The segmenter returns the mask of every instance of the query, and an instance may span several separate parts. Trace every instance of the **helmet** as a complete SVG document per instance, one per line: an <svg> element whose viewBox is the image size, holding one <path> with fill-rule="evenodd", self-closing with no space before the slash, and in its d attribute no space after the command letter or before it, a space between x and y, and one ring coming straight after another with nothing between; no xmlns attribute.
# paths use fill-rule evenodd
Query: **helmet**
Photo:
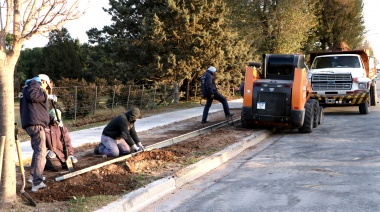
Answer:
<svg viewBox="0 0 380 212"><path fill-rule="evenodd" d="M212 66L211 66L207 69L213 73L216 72L216 68Z"/></svg>
<svg viewBox="0 0 380 212"><path fill-rule="evenodd" d="M38 77L42 80L46 81L48 85L49 88L51 88L50 85L50 78L45 74L39 74Z"/></svg>

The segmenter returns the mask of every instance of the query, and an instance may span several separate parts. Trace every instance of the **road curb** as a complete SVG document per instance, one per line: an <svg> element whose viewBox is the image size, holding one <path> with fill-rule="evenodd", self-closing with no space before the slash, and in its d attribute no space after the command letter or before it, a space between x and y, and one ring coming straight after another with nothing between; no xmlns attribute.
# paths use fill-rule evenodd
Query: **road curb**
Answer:
<svg viewBox="0 0 380 212"><path fill-rule="evenodd" d="M196 163L182 169L175 174L174 177L169 177L158 180L149 184L144 187L131 192L125 195L119 199L97 210L98 212L119 211L137 211L142 209L167 194L189 182L190 182L198 178L244 151L244 150L257 144L272 134L272 131L266 130L260 130L249 136L241 141L234 144Z"/></svg>

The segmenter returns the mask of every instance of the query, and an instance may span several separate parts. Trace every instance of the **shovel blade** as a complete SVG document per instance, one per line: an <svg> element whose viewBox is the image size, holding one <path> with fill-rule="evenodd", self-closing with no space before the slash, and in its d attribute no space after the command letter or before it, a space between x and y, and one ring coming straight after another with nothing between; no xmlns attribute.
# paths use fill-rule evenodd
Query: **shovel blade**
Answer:
<svg viewBox="0 0 380 212"><path fill-rule="evenodd" d="M36 203L28 193L22 190L23 191L19 191L21 192L21 196L25 198L31 206L37 206L37 205Z"/></svg>
<svg viewBox="0 0 380 212"><path fill-rule="evenodd" d="M74 172L75 171L74 168L72 161L70 158L67 158L66 162L66 166L67 166L69 172Z"/></svg>

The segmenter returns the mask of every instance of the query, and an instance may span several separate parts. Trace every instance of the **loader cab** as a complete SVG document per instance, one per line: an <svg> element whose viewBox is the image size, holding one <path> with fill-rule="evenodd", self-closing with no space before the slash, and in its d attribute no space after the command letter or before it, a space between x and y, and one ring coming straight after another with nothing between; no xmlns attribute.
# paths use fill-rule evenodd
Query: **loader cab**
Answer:
<svg viewBox="0 0 380 212"><path fill-rule="evenodd" d="M305 63L305 59L304 55L294 54L296 55L276 54L263 54L263 58L262 71L263 78L270 79L293 80L294 76L294 72L295 68L304 68L308 70L308 69Z"/></svg>

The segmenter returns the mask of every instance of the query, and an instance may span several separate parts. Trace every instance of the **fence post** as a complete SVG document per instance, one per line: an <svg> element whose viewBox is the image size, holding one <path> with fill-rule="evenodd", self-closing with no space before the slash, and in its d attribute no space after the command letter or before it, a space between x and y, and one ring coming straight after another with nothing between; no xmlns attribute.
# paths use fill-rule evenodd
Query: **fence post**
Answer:
<svg viewBox="0 0 380 212"><path fill-rule="evenodd" d="M74 121L76 121L77 111L77 86L75 86L75 104L74 102L75 107L74 112L75 110L74 115Z"/></svg>
<svg viewBox="0 0 380 212"><path fill-rule="evenodd" d="M116 85L114 85L113 95L112 104L112 111L114 109L115 97L116 89Z"/></svg>
<svg viewBox="0 0 380 212"><path fill-rule="evenodd" d="M189 96L189 86L190 82L188 80L187 84L187 88L186 97L186 102L188 102Z"/></svg>
<svg viewBox="0 0 380 212"><path fill-rule="evenodd" d="M131 85L129 85L128 93L127 102L127 107L129 110L129 102L131 89Z"/></svg>
<svg viewBox="0 0 380 212"><path fill-rule="evenodd" d="M164 104L166 107L167 102L166 104L166 84L164 84Z"/></svg>
<svg viewBox="0 0 380 212"><path fill-rule="evenodd" d="M174 104L177 105L178 103L178 83L176 82L175 81L173 85L174 87L173 91L174 89L174 95L173 96L174 100Z"/></svg>
<svg viewBox="0 0 380 212"><path fill-rule="evenodd" d="M140 108L142 108L142 104L144 95L144 90L145 86L143 85L142 84L142 89L140 103Z"/></svg>
<svg viewBox="0 0 380 212"><path fill-rule="evenodd" d="M94 106L94 110L93 114L95 114L96 110L97 102L97 86L95 86L95 95Z"/></svg>
<svg viewBox="0 0 380 212"><path fill-rule="evenodd" d="M154 106L155 100L156 96L155 98L156 94L157 86L158 85L154 84L154 91L153 102L152 106L153 104Z"/></svg>
<svg viewBox="0 0 380 212"><path fill-rule="evenodd" d="M196 100L197 94L197 84L195 84L195 88L194 101L194 102L198 101Z"/></svg>

